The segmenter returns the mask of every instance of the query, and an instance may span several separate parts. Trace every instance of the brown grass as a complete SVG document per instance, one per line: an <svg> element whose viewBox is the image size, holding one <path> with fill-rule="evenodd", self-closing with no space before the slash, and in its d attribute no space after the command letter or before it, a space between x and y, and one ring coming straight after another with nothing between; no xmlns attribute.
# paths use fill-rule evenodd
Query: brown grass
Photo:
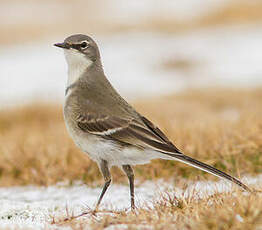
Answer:
<svg viewBox="0 0 262 230"><path fill-rule="evenodd" d="M184 229L189 230L193 229L210 230L214 230L218 229L223 230L233 230L250 229L259 230L262 226L262 200L261 194L252 194L248 195L237 192L232 193L218 194L199 200L192 199L192 196L188 198L178 199L172 195L166 196L160 202L153 202L153 208L143 209L143 208L136 210L136 213L126 212L124 211L120 212L112 211L112 213L102 215L102 217L96 217L88 215L80 218L72 219L68 221L63 221L73 216L69 215L60 218L54 217L54 224L62 226L69 226L74 229L83 229L88 226L94 229L101 230L106 228L111 229L138 229L145 230L149 229L164 230L169 230ZM115 228L109 228L110 226Z"/></svg>
<svg viewBox="0 0 262 230"><path fill-rule="evenodd" d="M256 1L254 2L246 0L232 0L227 3L224 7L218 8L211 10L206 14L200 15L194 19L184 21L178 20L174 17L170 16L170 14L168 18L163 17L163 18L153 16L145 21L141 21L139 25L134 25L132 29L135 30L160 32L177 33L185 32L194 30L201 29L208 27L212 28L216 26L241 25L243 24L258 23L258 27L262 21L262 1Z"/></svg>
<svg viewBox="0 0 262 230"><path fill-rule="evenodd" d="M200 62L181 57L171 57L171 58L164 60L160 63L159 67L165 70L166 71L174 71L174 70L183 72L185 73L190 72L195 69L195 68L201 64Z"/></svg>
<svg viewBox="0 0 262 230"><path fill-rule="evenodd" d="M135 103L136 108L156 123L181 150L189 155L223 170L236 176L247 174L257 174L262 172L262 90L221 90L216 89L212 90L194 91L161 98L141 101ZM96 165L77 149L68 135L63 120L61 106L42 104L34 104L19 108L15 108L0 112L0 185L5 186L31 184L44 185L53 184L60 181L66 181L82 180L88 184L102 183L102 179ZM176 184L185 177L196 181L200 177L214 179L214 177L180 163L172 161L155 160L150 164L136 167L135 174L139 181L160 178L176 180ZM114 168L113 172L114 182L127 181L124 175Z"/></svg>
<svg viewBox="0 0 262 230"><path fill-rule="evenodd" d="M125 23L120 20L116 21L106 15L109 10L107 6L103 1L77 0L73 2L56 0L57 6L50 7L50 13L55 19L51 22L43 23L43 20L38 21L37 15L34 20L24 22L20 22L9 24L5 24L3 19L0 18L1 35L0 40L1 44L7 44L20 43L47 38L51 36L59 35L63 37L77 32L86 33L91 35L100 33L105 34L112 34L121 33L129 31L147 31L176 33L220 25L255 23L261 23L262 19L262 1L234 0L230 1L224 7L213 10L196 18L184 20L178 20L175 15L170 15L163 17L152 14L148 18L139 20L139 23ZM36 16L39 12L41 16L42 5L39 5L39 8L33 9ZM56 12L63 12L63 18L55 20ZM26 3L30 9L30 1ZM13 0L8 2L12 4ZM89 7L82 7L86 5Z"/></svg>
<svg viewBox="0 0 262 230"><path fill-rule="evenodd" d="M262 20L261 9L262 11L262 2L260 1L254 1L238 0L236 1L231 1L231 3L226 6L211 13L202 17L198 24L200 24L204 26L207 25L209 26L212 25L214 26L220 24L236 24L243 23L258 22Z"/></svg>

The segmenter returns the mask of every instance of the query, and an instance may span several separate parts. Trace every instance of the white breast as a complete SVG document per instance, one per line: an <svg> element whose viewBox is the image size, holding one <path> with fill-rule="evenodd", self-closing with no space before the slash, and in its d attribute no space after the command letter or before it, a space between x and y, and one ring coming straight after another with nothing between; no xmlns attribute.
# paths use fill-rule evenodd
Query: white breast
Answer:
<svg viewBox="0 0 262 230"><path fill-rule="evenodd" d="M85 56L85 55L78 51L73 49L64 49L64 52L65 56L68 66L68 77L67 86L68 86L76 82L85 71L92 63L92 61Z"/></svg>

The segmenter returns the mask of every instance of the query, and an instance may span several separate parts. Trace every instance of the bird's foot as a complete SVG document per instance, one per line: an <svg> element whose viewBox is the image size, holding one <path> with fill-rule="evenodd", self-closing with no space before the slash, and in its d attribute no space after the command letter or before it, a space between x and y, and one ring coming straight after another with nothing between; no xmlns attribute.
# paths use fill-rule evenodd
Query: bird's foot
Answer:
<svg viewBox="0 0 262 230"><path fill-rule="evenodd" d="M131 205L131 212L135 214L138 212L135 212L139 209L134 205Z"/></svg>

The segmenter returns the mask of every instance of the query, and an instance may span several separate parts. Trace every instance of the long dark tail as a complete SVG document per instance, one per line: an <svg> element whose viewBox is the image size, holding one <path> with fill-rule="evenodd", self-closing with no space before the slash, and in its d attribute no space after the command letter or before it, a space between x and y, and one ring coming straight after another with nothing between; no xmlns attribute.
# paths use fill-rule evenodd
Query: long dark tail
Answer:
<svg viewBox="0 0 262 230"><path fill-rule="evenodd" d="M251 192L252 190L244 184L235 178L215 168L211 166L196 160L190 157L183 154L179 154L163 153L174 158L177 160L192 166L199 169L207 172L223 179L226 179L236 184L241 187L245 190Z"/></svg>

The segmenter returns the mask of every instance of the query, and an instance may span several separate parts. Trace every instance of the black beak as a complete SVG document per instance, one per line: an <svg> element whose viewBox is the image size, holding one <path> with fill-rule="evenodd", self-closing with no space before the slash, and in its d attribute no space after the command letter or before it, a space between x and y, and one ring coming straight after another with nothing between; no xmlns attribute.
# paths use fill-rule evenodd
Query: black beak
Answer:
<svg viewBox="0 0 262 230"><path fill-rule="evenodd" d="M56 46L60 48L69 49L70 47L70 45L69 44L64 42L65 43L57 43L53 45Z"/></svg>

